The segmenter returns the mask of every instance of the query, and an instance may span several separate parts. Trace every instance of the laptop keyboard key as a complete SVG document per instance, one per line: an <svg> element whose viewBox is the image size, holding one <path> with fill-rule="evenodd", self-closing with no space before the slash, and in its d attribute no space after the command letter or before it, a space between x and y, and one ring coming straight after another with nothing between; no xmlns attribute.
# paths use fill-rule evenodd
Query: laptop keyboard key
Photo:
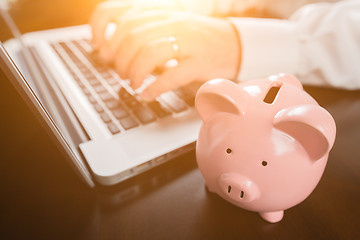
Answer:
<svg viewBox="0 0 360 240"><path fill-rule="evenodd" d="M101 84L99 80L95 78L90 78L92 79L87 79L90 84L90 85L95 86L96 86Z"/></svg>
<svg viewBox="0 0 360 240"><path fill-rule="evenodd" d="M94 90L98 93L101 93L106 91L106 88L102 85L96 85L98 86L94 86Z"/></svg>
<svg viewBox="0 0 360 240"><path fill-rule="evenodd" d="M89 90L85 88L83 88L83 92L86 96L90 96L91 94Z"/></svg>
<svg viewBox="0 0 360 240"><path fill-rule="evenodd" d="M115 79L111 77L107 78L104 77L106 81L109 85L117 85L118 83L119 82Z"/></svg>
<svg viewBox="0 0 360 240"><path fill-rule="evenodd" d="M111 110L117 108L119 106L119 102L117 100L113 99L111 100L110 100L106 102L105 103L108 109L109 108Z"/></svg>
<svg viewBox="0 0 360 240"><path fill-rule="evenodd" d="M83 73L84 77L87 79L92 79L97 78L93 75L92 71L91 73L88 69L85 69Z"/></svg>
<svg viewBox="0 0 360 240"><path fill-rule="evenodd" d="M100 72L101 76L105 79L113 79L111 74L107 71L102 71L104 72Z"/></svg>
<svg viewBox="0 0 360 240"><path fill-rule="evenodd" d="M99 94L101 99L104 101L109 101L113 99L112 95L108 92L104 92L100 94Z"/></svg>
<svg viewBox="0 0 360 240"><path fill-rule="evenodd" d="M126 130L139 126L139 125L135 119L131 116L129 116L127 117L119 120L119 121L123 128Z"/></svg>
<svg viewBox="0 0 360 240"><path fill-rule="evenodd" d="M108 124L107 125L108 128L112 134L116 134L120 132L120 129L112 122Z"/></svg>
<svg viewBox="0 0 360 240"><path fill-rule="evenodd" d="M123 107L119 107L117 108L112 110L113 115L118 119L121 119L126 117L130 115L129 114Z"/></svg>
<svg viewBox="0 0 360 240"><path fill-rule="evenodd" d="M155 115L147 108L143 106L136 108L133 112L138 119L139 119L142 124L146 124L155 121L156 119Z"/></svg>
<svg viewBox="0 0 360 240"><path fill-rule="evenodd" d="M184 87L174 90L174 91L178 97L179 97L185 101L189 106L194 106L195 102L195 95L189 90Z"/></svg>
<svg viewBox="0 0 360 240"><path fill-rule="evenodd" d="M88 95L88 99L91 104L95 104L97 102L94 96L90 95L89 97Z"/></svg>
<svg viewBox="0 0 360 240"><path fill-rule="evenodd" d="M174 96L168 95L167 102L166 102L174 112L179 113L186 110L187 108L187 106L184 101L179 98L174 94Z"/></svg>
<svg viewBox="0 0 360 240"><path fill-rule="evenodd" d="M101 106L100 104L96 103L94 106L95 110L99 113L100 113L104 112L104 110Z"/></svg>
<svg viewBox="0 0 360 240"><path fill-rule="evenodd" d="M150 102L147 104L150 109L160 118L162 118L166 116L171 115L171 112L162 105L157 101L152 101L154 102Z"/></svg>
<svg viewBox="0 0 360 240"><path fill-rule="evenodd" d="M128 99L125 103L126 105L129 109L133 109L138 108L142 106L140 102L134 98L130 99Z"/></svg>
<svg viewBox="0 0 360 240"><path fill-rule="evenodd" d="M104 112L100 114L101 119L106 123L110 123L112 121L109 115L105 112Z"/></svg>

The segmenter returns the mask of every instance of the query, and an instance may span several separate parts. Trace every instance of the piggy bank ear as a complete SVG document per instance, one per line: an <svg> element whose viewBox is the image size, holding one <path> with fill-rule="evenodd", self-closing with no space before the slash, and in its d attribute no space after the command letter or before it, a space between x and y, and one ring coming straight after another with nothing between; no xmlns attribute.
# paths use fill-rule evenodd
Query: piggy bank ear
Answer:
<svg viewBox="0 0 360 240"><path fill-rule="evenodd" d="M302 105L284 109L277 113L274 119L274 127L287 134L299 142L304 148L312 160L318 160L328 153L334 144L336 132L336 127L335 122L331 115L323 108L317 105L305 104L307 105Z"/></svg>
<svg viewBox="0 0 360 240"><path fill-rule="evenodd" d="M240 95L244 94L239 86L235 83L229 80L223 79L213 79L203 84L199 89L196 95L195 102L195 106L200 116L204 122L213 116L218 113L223 112L239 115L242 114L240 105L244 105L243 97Z"/></svg>

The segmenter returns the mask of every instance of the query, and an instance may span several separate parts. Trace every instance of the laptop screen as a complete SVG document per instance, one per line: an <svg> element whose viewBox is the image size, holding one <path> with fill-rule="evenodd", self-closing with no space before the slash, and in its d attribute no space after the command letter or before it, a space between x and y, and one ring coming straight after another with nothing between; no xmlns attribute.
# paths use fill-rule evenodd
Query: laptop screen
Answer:
<svg viewBox="0 0 360 240"><path fill-rule="evenodd" d="M27 104L27 108L30 109L33 114L28 116L35 117L37 121L39 121L43 127L43 128L58 147L58 149L61 149L65 157L71 161L73 167L77 168L79 174L81 174L81 179L85 181L89 186L94 186L94 184L87 169L84 167L82 162L79 162L80 159L76 156L68 142L64 136L61 131L53 120L40 101L30 85L26 80L12 60L6 51L2 43L0 41L0 65L1 81L3 81L4 86L8 86L9 82L16 89L19 94L20 95L12 96L12 98L18 98L21 103L20 97ZM3 91L11 92L7 87ZM13 109L13 111L18 111L21 109ZM26 121L30 121L28 117Z"/></svg>
<svg viewBox="0 0 360 240"><path fill-rule="evenodd" d="M47 77L43 71L38 71L41 67L30 47L23 39L23 32L36 31L45 28L43 24L51 18L45 16L41 16L26 10L32 8L27 8L21 5L34 4L26 1L2 1L0 5L0 64L2 76L6 77L6 81L10 82L16 89L27 105L47 131L51 137L65 155L64 156L70 161L72 166L76 168L76 172L80 174L82 179L93 188L94 183L81 154L79 150L78 145L81 141L77 135L69 133L73 129L68 127L70 120L64 116L65 107L60 110L57 106L61 105L58 98L52 97L55 93L50 90L50 86L45 81ZM38 19L37 24L33 19ZM70 135L76 135L75 139ZM53 20L56 21L56 16Z"/></svg>

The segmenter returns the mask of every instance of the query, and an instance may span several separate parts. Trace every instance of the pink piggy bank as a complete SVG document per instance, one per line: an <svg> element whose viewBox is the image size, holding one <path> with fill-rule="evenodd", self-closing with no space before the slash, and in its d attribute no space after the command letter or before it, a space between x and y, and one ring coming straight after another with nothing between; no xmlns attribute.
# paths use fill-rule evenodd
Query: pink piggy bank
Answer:
<svg viewBox="0 0 360 240"><path fill-rule="evenodd" d="M294 76L281 74L264 79L247 81L239 84L223 79L216 79L206 82L198 91L195 102L197 110L203 121L196 147L196 154L198 166L204 178L209 191L214 192L226 200L244 209L259 212L262 218L269 222L278 222L283 218L284 210L298 204L308 197L320 180L327 162L329 152L333 145L335 139L336 129L335 123L331 115L303 90L301 83Z"/></svg>

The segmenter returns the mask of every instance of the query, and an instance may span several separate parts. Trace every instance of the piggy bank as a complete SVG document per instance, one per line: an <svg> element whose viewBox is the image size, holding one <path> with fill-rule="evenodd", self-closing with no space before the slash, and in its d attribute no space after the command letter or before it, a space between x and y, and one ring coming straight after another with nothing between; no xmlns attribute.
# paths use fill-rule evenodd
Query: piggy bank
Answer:
<svg viewBox="0 0 360 240"><path fill-rule="evenodd" d="M327 161L329 152L333 145L335 139L336 129L335 123L331 115L303 90L301 83L293 76L285 74L271 76L266 79L252 80L237 84L229 80L219 79L210 80L200 87L197 93L195 101L196 108L203 122L200 130L196 148L196 155L198 166L208 189L231 203L248 210L258 212L263 219L273 223L281 220L285 210L298 204L308 197L317 185L324 171Z"/></svg>

